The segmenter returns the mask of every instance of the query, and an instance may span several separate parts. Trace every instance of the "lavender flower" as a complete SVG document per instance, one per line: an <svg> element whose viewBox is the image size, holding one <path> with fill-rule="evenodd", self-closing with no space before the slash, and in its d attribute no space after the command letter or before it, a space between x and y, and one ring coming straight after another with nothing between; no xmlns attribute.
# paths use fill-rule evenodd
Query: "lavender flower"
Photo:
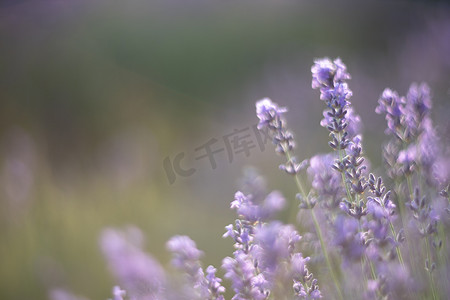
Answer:
<svg viewBox="0 0 450 300"><path fill-rule="evenodd" d="M412 200L407 205L411 210L413 214L414 219L417 220L417 228L422 236L431 235L437 233L438 216L431 205L429 197L420 195L419 187L414 190L414 196Z"/></svg>
<svg viewBox="0 0 450 300"><path fill-rule="evenodd" d="M265 285L270 287L276 296L276 282L293 282L293 287L295 299L318 299L322 297L319 289L318 282L309 271L306 265L310 257L303 258L302 254L295 252L296 245L301 238L292 226L282 224L278 222L271 222L265 226L259 227L255 236L255 241L256 245L254 255L258 263L258 267L261 271L263 276L268 283Z"/></svg>
<svg viewBox="0 0 450 300"><path fill-rule="evenodd" d="M320 99L325 101L328 108L324 113L325 118L321 125L325 127L330 131L330 135L332 139L329 144L333 149L345 149L349 141L348 132L344 130L348 127L349 123L347 115L347 109L349 105L348 99L352 96L352 92L345 81L351 78L347 72L345 66L339 58L332 61L327 58L315 60L315 64L311 67L312 77L312 87L315 89L320 88ZM355 124L358 122L355 119Z"/></svg>
<svg viewBox="0 0 450 300"><path fill-rule="evenodd" d="M287 155L289 161L279 167L289 174L297 174L305 167L305 163L298 163L295 157L291 157L289 152L295 148L295 144L293 135L287 128L286 122L282 115L288 110L284 107L280 107L269 99L265 98L256 102L256 113L259 120L258 129L268 129L269 133L273 139L273 144L275 145L277 154Z"/></svg>
<svg viewBox="0 0 450 300"><path fill-rule="evenodd" d="M394 141L390 141L389 151L385 151L384 155L390 169L391 176L398 172L393 160L397 160L399 171L411 174L415 165L420 165L425 171L427 183L435 186L439 180L439 169L436 165L437 158L440 156L440 145L429 115L432 105L429 86L424 83L420 84L413 83L410 87L406 97L399 97L397 93L387 89L383 92L376 110L378 114L385 113L388 124L387 134L391 134L399 140L402 145L403 150L396 146Z"/></svg>
<svg viewBox="0 0 450 300"><path fill-rule="evenodd" d="M348 126L347 124L346 130L348 133L348 137L350 140L357 135L359 135L362 133L363 125L360 116L356 114L353 108L351 107L347 107L346 111L347 109L346 117L348 121ZM333 119L332 114L330 114L328 110L323 111L324 119L321 120L320 125L323 127L328 128L329 124L333 124Z"/></svg>
<svg viewBox="0 0 450 300"><path fill-rule="evenodd" d="M405 174L410 174L414 172L414 169L419 158L418 155L417 150L417 146L413 144L406 149L399 152L398 155L397 162L401 169L401 172Z"/></svg>
<svg viewBox="0 0 450 300"><path fill-rule="evenodd" d="M286 200L279 191L266 192L264 179L252 169L247 169L243 189L235 193L229 207L237 212L237 219L227 227L223 237L233 238L234 253L222 260L223 277L230 281L234 300L305 299L321 299L323 291L325 298L392 299L440 298L446 293L441 289L447 283L449 268L444 264L449 254L444 250L448 236L450 204L449 160L440 142L430 116L432 106L430 88L425 84L412 84L406 97L386 88L378 100L377 113L384 114L387 122L386 134L391 138L384 147L383 154L389 176L394 182L383 182L383 178L368 173L369 166L363 152L361 131L362 122L351 106L350 100L352 93L347 84L350 76L341 60L317 59L312 67L312 88L320 90L320 99L327 104L320 124L328 129L331 139L328 143L336 152L318 155L299 163L292 153L295 147L293 135L288 129L284 115L288 110L266 98L256 102L256 113L259 119L258 128L266 130L272 138L277 153L286 157L286 163L279 168L294 176L299 192L300 208L308 208L314 223L316 236L302 231L303 240L294 225L285 225L274 218L285 206ZM184 277L174 283L155 260L143 251L144 241L142 234L137 228L130 227L125 230L104 229L99 244L119 285L112 290L113 300L181 299L224 300L225 290L215 268L211 265L204 269L200 260L203 254L188 236L174 236L165 245L172 254L172 264ZM335 287L335 294L326 294L329 288L319 289L318 281L308 269L311 261L318 272L323 271L322 262L326 263ZM300 250L306 240L320 245L323 256L304 257ZM51 299L83 299L63 290L53 290L49 295ZM303 187L300 171L305 169L313 187L308 194ZM414 232L420 239L424 247L411 247ZM344 271L340 277L333 267L341 264ZM402 251L406 248L409 259L403 260ZM295 203L292 212L296 215L298 211ZM428 285L423 281L426 275L429 281ZM327 228L326 235L322 234L322 228ZM392 192L386 187L394 184ZM327 244L335 247L327 251Z"/></svg>
<svg viewBox="0 0 450 300"><path fill-rule="evenodd" d="M349 145L351 146L346 149L347 155L341 160L337 160L333 167L336 170L345 175L345 187L348 192L348 199L343 200L340 205L341 208L350 215L358 219L359 219L367 214L367 204L364 200L363 195L367 187L367 181L364 174L366 167L363 163L364 159L362 152L361 140L359 136L356 136Z"/></svg>
<svg viewBox="0 0 450 300"><path fill-rule="evenodd" d="M362 157L361 136L355 134L359 128L360 118L352 110L349 100L352 94L345 81L350 78L345 66L339 58L332 62L327 58L319 60L316 60L312 68L313 88L319 88L321 93L321 99L326 102L327 108L324 113L325 118L321 125L326 126L330 133L331 140L329 144L333 149L339 151L339 158L336 158L333 168L337 171L341 173L342 184L346 191L347 197L340 205L343 210L360 219L365 213L365 202L359 199L359 195L363 194L366 187L366 180L363 173L367 166L362 165L364 158ZM353 124L350 132L349 129L349 124ZM344 149L348 154L344 157Z"/></svg>
<svg viewBox="0 0 450 300"><path fill-rule="evenodd" d="M375 112L378 114L384 113L388 126L385 132L387 134L393 134L402 139L406 136L402 129L402 125L404 117L402 117L404 113L404 108L403 106L405 101L404 98L400 98L397 92L393 91L387 88L383 91L382 95L378 101L379 104L376 108Z"/></svg>
<svg viewBox="0 0 450 300"><path fill-rule="evenodd" d="M247 254L239 251L235 253L235 258L227 257L222 261L222 267L225 271L224 277L230 280L235 294L231 300L265 300L269 295L269 290L267 290L266 285L268 284L262 274L257 275L258 272L249 254Z"/></svg>
<svg viewBox="0 0 450 300"><path fill-rule="evenodd" d="M430 89L426 83L421 83L419 86L416 82L410 85L406 98L405 113L406 117L405 122L410 131L412 132L420 130L420 126L424 120L428 118L429 113L432 107Z"/></svg>
<svg viewBox="0 0 450 300"><path fill-rule="evenodd" d="M334 87L341 83L343 83L347 80L352 78L347 72L346 67L342 62L340 58L338 58L333 61L327 58L323 59L318 59L314 61L314 64L311 69L312 75L313 73L312 88L315 89L319 88L325 90L331 87Z"/></svg>
<svg viewBox="0 0 450 300"><path fill-rule="evenodd" d="M233 299L266 299L272 295L276 298L282 295L286 296L286 290L282 287L294 283L294 291L301 282L296 281L299 275L295 275L291 267L291 259L295 252L296 245L300 238L293 226L283 225L279 222L275 221L268 222L269 211L281 209L284 199L279 192L272 192L259 204L253 202L251 194L245 195L241 192L237 192L234 199L231 203L231 208L236 209L239 217L235 222L235 226L229 225L223 237L231 237L235 240L233 257L228 257L223 260L222 267L225 271L225 278L231 280L233 289L235 293ZM317 297L321 296L317 283L312 277L312 275L308 275L308 280L309 287L305 286L309 293ZM260 189L260 185L257 185L257 193Z"/></svg>
<svg viewBox="0 0 450 300"><path fill-rule="evenodd" d="M174 236L168 241L166 245L167 249L171 252L173 256L172 263L173 266L185 272L189 276L190 280L194 285L198 284L204 275L200 265L199 259L204 254L199 250L197 249L194 241L187 236Z"/></svg>
<svg viewBox="0 0 450 300"><path fill-rule="evenodd" d="M366 247L367 247L366 243L365 234L359 231L359 222L355 219L349 217L345 215L338 215L334 223L334 230L335 234L334 241L335 245L339 246L345 262L354 261L360 260L364 253Z"/></svg>
<svg viewBox="0 0 450 300"><path fill-rule="evenodd" d="M330 210L339 207L341 201L344 196L345 192L341 184L341 178L337 172L332 167L337 157L333 152L329 154L321 154L313 156L310 160L310 163L307 172L313 187L319 197L318 201Z"/></svg>
<svg viewBox="0 0 450 300"><path fill-rule="evenodd" d="M255 234L255 242L256 246L253 253L258 262L258 266L265 276L265 277L271 281L276 277L278 270L280 266L280 262L289 260L295 249L295 245L301 238L292 226L282 224L278 222L272 222L264 226L258 227Z"/></svg>
<svg viewBox="0 0 450 300"><path fill-rule="evenodd" d="M374 196L375 197L368 197L368 207L369 213L377 219L382 219L380 218L389 219L394 215L396 206L392 201L390 197L391 192L386 190L381 177L376 178L372 173L369 176L369 180L368 185L369 189Z"/></svg>
<svg viewBox="0 0 450 300"><path fill-rule="evenodd" d="M263 201L260 205L253 202L253 195L244 195L241 191L236 192L234 200L231 204L231 208L236 210L239 216L242 216L246 220L250 222L254 222L262 220L266 220L270 218L279 211L283 209L285 204L285 200L279 191L275 191L271 192Z"/></svg>
<svg viewBox="0 0 450 300"><path fill-rule="evenodd" d="M141 231L133 226L124 231L113 229L105 229L102 233L100 242L102 250L108 262L110 269L122 287L123 286L131 298L146 299L156 299L161 298L164 292L166 281L165 272L156 260L142 250L143 244L143 237Z"/></svg>
<svg viewBox="0 0 450 300"><path fill-rule="evenodd" d="M345 167L346 177L350 183L350 190L352 194L363 194L367 186L366 180L364 174L367 167L363 165L364 159L362 151L361 138L360 136L355 136L349 145L350 145L347 149L347 155L344 161Z"/></svg>
<svg viewBox="0 0 450 300"><path fill-rule="evenodd" d="M172 264L187 275L190 286L194 288L193 296L199 299L222 300L224 299L222 294L225 292L225 288L221 284L221 279L215 276L216 269L212 266L208 266L207 271L207 275L205 276L199 260L203 253L197 249L195 242L186 236L173 236L167 243L167 248L173 255Z"/></svg>
<svg viewBox="0 0 450 300"><path fill-rule="evenodd" d="M287 151L292 150L295 146L293 135L286 128L286 122L282 115L288 110L284 107L279 107L276 103L272 102L269 98L264 98L256 103L256 112L259 119L258 129L267 128L273 137L273 142L276 147L276 151L281 154L283 154Z"/></svg>
<svg viewBox="0 0 450 300"><path fill-rule="evenodd" d="M221 285L222 279L218 278L215 274L217 270L217 269L211 265L207 267L206 272L206 277L205 275L207 286L204 287L207 288L207 293L204 292L203 294L209 294L210 299L209 297L208 299L217 300L224 300L224 296L222 295L225 291L225 288Z"/></svg>
<svg viewBox="0 0 450 300"><path fill-rule="evenodd" d="M231 225L226 226L227 231L222 237L232 237L235 242L234 247L236 250L233 254L234 258L226 257L222 263L222 267L225 271L225 278L231 280L233 289L235 293L234 299L266 299L271 292L264 277L256 266L259 265L253 256L253 252L255 247L254 242L254 237L257 226L261 226L262 218L262 212L261 207L253 203L250 195L246 196L242 193L238 191L235 195L234 200L231 204L231 208L235 208L239 217L235 222L235 226Z"/></svg>
<svg viewBox="0 0 450 300"><path fill-rule="evenodd" d="M323 297L320 291L317 283L317 279L314 278L312 273L310 273L307 267L307 263L311 260L309 257L304 258L301 253L296 253L292 255L290 264L292 268L293 272L294 284L293 286L296 298L294 299L319 299Z"/></svg>

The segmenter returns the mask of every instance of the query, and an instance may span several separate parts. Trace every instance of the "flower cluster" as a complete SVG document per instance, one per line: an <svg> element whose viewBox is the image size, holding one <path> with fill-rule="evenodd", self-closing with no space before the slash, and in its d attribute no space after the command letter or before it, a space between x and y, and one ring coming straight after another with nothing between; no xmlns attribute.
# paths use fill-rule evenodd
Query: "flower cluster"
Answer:
<svg viewBox="0 0 450 300"><path fill-rule="evenodd" d="M173 236L165 246L172 255L172 266L179 274L172 274L164 270L161 265L143 250L144 240L141 232L133 226L125 230L105 229L101 235L100 244L111 271L119 285L112 289L113 300L136 299L195 299L222 300L226 297L237 300L304 299L446 299L450 268L446 263L450 258L448 249L450 220L450 162L447 149L441 144L431 119L432 106L430 88L425 84L412 84L404 98L390 88L383 91L375 111L384 115L387 123L386 134L389 138L382 150L388 180L372 171L364 150L361 119L351 105L352 92L347 82L351 77L342 61L324 58L315 60L312 70L312 88L319 89L325 107L320 124L329 131L332 153L318 154L299 163L294 155L295 141L285 119L287 110L266 97L256 103L256 114L259 120L259 129L267 131L271 137L277 153L287 160L279 168L291 176L293 184L298 190L297 197L288 201L279 191L266 192L264 179L252 169L247 169L241 191L236 192L230 206L237 214L236 220L225 228L224 238L232 238L234 251L222 260L221 270L224 280L216 276L217 270L212 264L203 270L201 259L203 252L197 249L195 242L186 236ZM66 291L54 290L51 294L52 299L79 299ZM288 206L290 217L284 224L275 217Z"/></svg>
<svg viewBox="0 0 450 300"><path fill-rule="evenodd" d="M292 225L284 225L277 221L264 222L262 217L259 221L253 222L241 215L241 218L237 220L235 228L227 227L228 231L224 236L231 236L235 241L236 250L231 257L224 258L223 267L226 271L225 277L231 280L235 295L232 299L268 299L271 295L275 298L288 294L284 288L280 290L280 286L292 285L291 294L300 299L319 299L321 295L317 282L304 265L308 258L304 259L301 253L296 252L296 245L301 238ZM243 230L238 224L247 223L247 230ZM249 201L248 197L245 201Z"/></svg>

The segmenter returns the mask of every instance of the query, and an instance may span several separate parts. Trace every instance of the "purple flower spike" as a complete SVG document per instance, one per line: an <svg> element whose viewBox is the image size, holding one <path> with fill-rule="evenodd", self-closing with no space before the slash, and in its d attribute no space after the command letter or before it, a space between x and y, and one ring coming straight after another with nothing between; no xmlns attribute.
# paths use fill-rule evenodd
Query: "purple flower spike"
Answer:
<svg viewBox="0 0 450 300"><path fill-rule="evenodd" d="M315 60L314 64L311 69L313 81L312 79L312 89L316 89L321 87L330 86L333 84L334 75L336 72L336 66L329 58L323 58L325 59Z"/></svg>
<svg viewBox="0 0 450 300"><path fill-rule="evenodd" d="M423 117L429 113L432 107L431 95L429 86L425 83L418 84L413 82L410 87L407 94L406 99L407 106L409 106L411 110L415 112L420 122Z"/></svg>
<svg viewBox="0 0 450 300"><path fill-rule="evenodd" d="M404 110L403 105L405 100L399 97L398 93L387 88L383 92L381 97L379 98L378 103L379 103L375 111L378 114L384 114L387 122L388 127L385 132L387 134L392 134L401 136L401 132L402 120L402 115L404 114Z"/></svg>
<svg viewBox="0 0 450 300"><path fill-rule="evenodd" d="M352 122L352 131L358 130L355 125L359 122L352 110L350 116L348 110L350 107L350 103L348 100L352 97L352 92L345 81L351 78L348 73L345 66L339 58L332 62L327 58L317 60L311 69L312 73L312 84L313 88L320 89L320 99L326 102L327 108L324 112L324 118L320 124L330 131L331 140L328 144L335 150L340 150L345 149L352 137L347 128L351 122ZM350 118L355 118L351 121ZM351 132L353 135L355 132Z"/></svg>
<svg viewBox="0 0 450 300"><path fill-rule="evenodd" d="M235 258L227 257L223 260L222 267L225 271L224 277L230 280L235 294L232 300L262 300L266 299L268 295L262 287L262 283L265 281L262 275L255 275L258 273L250 256L241 252L236 252Z"/></svg>
<svg viewBox="0 0 450 300"><path fill-rule="evenodd" d="M184 272L187 276L189 285L185 289L192 294L191 298L199 299L222 300L224 299L222 294L225 292L225 288L221 284L221 279L215 276L216 269L212 266L209 266L206 270L206 277L201 267L200 258L203 254L203 252L197 249L195 242L186 236L173 236L167 243L168 250L172 252L173 256L172 264L178 269Z"/></svg>
<svg viewBox="0 0 450 300"><path fill-rule="evenodd" d="M317 279L313 278L313 274L308 271L307 264L311 258L308 257L304 258L301 253L296 253L292 255L290 262L293 274L293 278L294 282L293 287L296 298L294 299L318 299L322 298L322 296L317 283Z"/></svg>
<svg viewBox="0 0 450 300"><path fill-rule="evenodd" d="M130 227L127 231L123 231L112 229L106 229L102 232L101 239L101 247L104 254L108 261L109 267L121 285L124 287L131 298L148 299L155 299L163 297L165 286L165 272L156 260L142 250L143 239L141 231L134 227Z"/></svg>
<svg viewBox="0 0 450 300"><path fill-rule="evenodd" d="M401 151L400 151L397 159L397 163L401 166L402 166L402 171L407 174L409 174L412 172L415 165L418 160L417 151L417 146L413 144L406 149Z"/></svg>
<svg viewBox="0 0 450 300"><path fill-rule="evenodd" d="M204 290L202 294L209 298L207 299L218 300L224 300L224 296L222 294L225 292L225 288L221 285L222 279L219 278L215 276L217 269L210 265L210 266L207 267L206 272L206 283L203 287Z"/></svg>
<svg viewBox="0 0 450 300"><path fill-rule="evenodd" d="M260 129L267 126L271 127L272 126L278 126L277 122L281 117L283 113L287 112L287 108L283 107L280 107L269 98L265 98L260 100L256 103L256 114L260 121L258 125L258 129Z"/></svg>
<svg viewBox="0 0 450 300"><path fill-rule="evenodd" d="M343 257L345 262L356 261L360 259L364 253L365 247L363 236L361 232L359 232L359 222L355 218L351 218L347 216L343 215L338 215L334 223L336 235L334 241L336 245L341 247Z"/></svg>
<svg viewBox="0 0 450 300"><path fill-rule="evenodd" d="M203 252L197 249L195 242L187 236L173 236L167 243L167 249L175 255L171 263L177 268L183 269L197 262L203 254Z"/></svg>
<svg viewBox="0 0 450 300"><path fill-rule="evenodd" d="M267 273L266 277L271 278L275 276L280 261L287 261L292 253L293 253L295 245L301 238L292 226L284 225L278 222L271 222L265 226L258 228L255 234L255 242L259 248L256 255L258 261L263 272Z"/></svg>
<svg viewBox="0 0 450 300"><path fill-rule="evenodd" d="M272 141L276 148L276 152L281 155L285 155L295 148L295 143L293 135L287 128L286 120L282 116L283 113L287 112L287 109L279 106L268 98L264 98L256 103L256 113L259 120L258 129L262 130L267 129L269 134L272 138ZM302 168L302 164L298 164L295 157L292 156L287 163L280 166L280 168L289 174L296 175Z"/></svg>
<svg viewBox="0 0 450 300"><path fill-rule="evenodd" d="M240 216L247 221L254 222L262 220L266 220L274 216L278 212L284 208L285 204L285 200L281 193L277 191L273 191L266 197L262 203L253 203L253 195L245 195L239 191L235 195L234 200L231 204L231 208L236 210L239 216Z"/></svg>
<svg viewBox="0 0 450 300"><path fill-rule="evenodd" d="M347 72L346 67L339 58L332 62L329 58L321 59L315 60L315 64L311 67L312 77L312 88L315 89L319 88L321 92L321 100L327 101L330 107L332 102L337 102L341 108L347 104L347 100L352 96L352 93L345 81L351 78Z"/></svg>
<svg viewBox="0 0 450 300"><path fill-rule="evenodd" d="M346 116L347 121L348 119L348 124L345 130L349 133L348 134L349 139L352 139L354 136L362 134L363 126L360 116L355 113L353 107L349 107L345 110L347 111ZM324 118L321 120L320 125L323 127L328 128L329 125L333 123L333 118L331 114L330 115L329 110L325 110L323 113Z"/></svg>
<svg viewBox="0 0 450 300"><path fill-rule="evenodd" d="M314 61L314 64L311 69L313 79L312 82L312 88L314 89L327 87L331 87L343 82L352 78L347 72L346 67L342 62L340 58L338 58L332 61L328 58L323 59L318 59Z"/></svg>
<svg viewBox="0 0 450 300"><path fill-rule="evenodd" d="M341 184L341 178L338 172L333 169L333 165L337 157L333 152L329 154L321 154L313 156L310 160L310 165L307 170L308 175L313 187L317 194L319 203L328 208L333 209L338 207L345 192Z"/></svg>

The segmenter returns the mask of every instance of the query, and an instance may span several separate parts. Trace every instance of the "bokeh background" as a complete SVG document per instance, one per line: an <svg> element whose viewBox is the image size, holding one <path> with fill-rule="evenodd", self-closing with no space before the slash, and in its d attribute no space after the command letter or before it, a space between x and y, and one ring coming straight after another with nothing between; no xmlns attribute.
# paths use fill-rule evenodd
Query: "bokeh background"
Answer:
<svg viewBox="0 0 450 300"><path fill-rule="evenodd" d="M450 140L450 6L444 1L220 1L213 0L107 1L16 1L0 2L0 299L47 299L49 289L63 288L91 299L107 299L114 281L99 250L98 238L102 228L135 225L142 229L147 239L147 250L167 266L169 259L164 243L174 234L189 234L205 252L204 263L220 266L222 258L232 252L232 241L221 238L225 228L235 217L229 206L245 166L255 166L267 179L269 189L280 189L289 200L295 196L293 181L278 172L279 161L268 142L264 151L255 146L249 156L237 153L231 162L224 151L215 155L217 166L213 168L207 159L196 160L196 148L215 138L219 148L226 134L255 125L254 102L266 96L290 109L287 119L298 141L297 155L301 160L328 150L326 130L320 127L323 105L317 92L311 89L310 69L314 59L322 57L341 57L352 75L353 105L365 124L364 147L374 169L381 168L381 147L385 125L383 117L374 113L378 97L386 86L405 94L411 82L427 81L434 94L433 118L444 143L448 145ZM193 174L185 177L177 175L172 183L162 162L166 159L171 161L180 153L185 153L181 166L196 169Z"/></svg>

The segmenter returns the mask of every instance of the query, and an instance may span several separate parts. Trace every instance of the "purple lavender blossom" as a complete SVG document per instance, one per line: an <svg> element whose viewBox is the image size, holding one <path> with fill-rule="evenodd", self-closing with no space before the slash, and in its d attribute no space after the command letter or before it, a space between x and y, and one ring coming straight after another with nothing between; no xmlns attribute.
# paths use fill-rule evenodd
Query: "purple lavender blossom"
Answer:
<svg viewBox="0 0 450 300"><path fill-rule="evenodd" d="M315 61L312 67L312 88L320 90L320 99L327 103L321 126L328 128L331 139L329 145L336 151L330 154L316 155L300 163L290 154L295 146L293 135L288 129L284 116L287 110L266 98L256 102L256 112L259 119L258 128L267 130L275 145L277 153L286 156L287 162L279 167L295 177L300 194L300 208L308 208L314 222L318 241L337 293L326 297L380 299L408 299L417 297L438 299L445 292L438 289L445 285L448 271L442 263L447 260L448 253L439 252L445 243L448 226L450 161L443 150L430 117L431 103L430 88L425 84L412 84L405 98L386 88L378 101L377 113L384 114L387 121L386 133L392 137L385 147L383 154L395 186L391 194L380 176L367 175L369 167L363 155L361 131L361 119L354 111L349 100L352 94L346 82L351 78L340 58L332 61L326 58ZM266 192L264 180L252 170L248 170L243 191L236 192L230 206L239 215L234 223L227 226L223 237L231 237L234 241L234 253L222 260L222 267L234 293L233 300L304 299L321 299L322 295L317 280L308 268L310 260L317 263L317 270L322 270L321 259L306 257L298 251L301 237L293 225L285 225L272 218L285 207L286 201L279 191ZM112 292L113 300L186 299L224 300L225 289L213 266L203 269L200 260L204 252L197 249L195 242L186 236L174 236L165 244L173 256L172 265L184 275L183 280L176 282L176 286L169 282L161 266L143 251L143 235L138 229L131 227L126 230L104 229L101 239L101 246L112 272L123 290L116 285ZM409 221L426 248L409 249L410 259L403 261L404 240L411 241L406 228L396 228L405 220ZM75 300L82 299L64 290L53 290L49 297L55 300ZM308 166L307 171L312 187L309 194L304 190L299 172ZM415 260L425 262L429 285L424 284L421 272L424 267L416 264ZM410 208L406 216L397 223L397 203L400 213L405 204ZM334 268L340 260L345 270L340 278ZM322 214L317 218L315 213L324 207L326 223L320 224ZM327 242L335 246L335 254L340 254L340 259L327 250ZM321 228L328 225L327 235L322 234ZM438 200L438 187L444 199Z"/></svg>
<svg viewBox="0 0 450 300"><path fill-rule="evenodd" d="M256 103L256 113L259 120L258 128L260 129L267 128L273 139L272 141L276 148L276 152L281 155L287 155L289 158L287 162L279 167L288 173L294 175L300 172L301 169L305 167L305 163L298 163L295 157L290 156L290 151L295 148L295 143L293 135L287 128L286 122L282 115L288 110L284 107L280 107L268 98L264 98Z"/></svg>
<svg viewBox="0 0 450 300"><path fill-rule="evenodd" d="M284 199L279 192L272 192L259 204L253 203L252 195L245 195L241 192L237 192L230 208L236 209L239 217L235 222L235 226L229 225L223 237L231 237L235 240L233 257L228 257L223 260L222 267L225 271L225 278L231 280L235 296L231 299L266 299L270 296L287 295L283 287L294 282L294 291L297 296L297 289L304 285L309 294L317 298L321 295L316 280L312 278L312 274L308 276L308 282L297 282L291 267L291 258L295 252L296 245L300 237L292 225L284 225L276 221L266 222L271 211L281 209L284 203Z"/></svg>
<svg viewBox="0 0 450 300"><path fill-rule="evenodd" d="M293 272L294 284L293 286L296 298L294 299L318 299L322 298L322 296L317 283L317 279L313 278L313 274L308 271L307 264L311 259L308 257L304 258L301 253L296 253L292 255L290 264Z"/></svg>
<svg viewBox="0 0 450 300"><path fill-rule="evenodd" d="M209 294L210 299L209 297L208 299L215 300L224 300L224 296L222 295L225 291L225 288L221 285L222 279L218 278L215 274L217 270L217 269L211 265L207 267L206 272L206 277L205 275L207 285L204 287L207 289L207 293L203 292L203 294Z"/></svg>
<svg viewBox="0 0 450 300"><path fill-rule="evenodd" d="M236 192L234 200L231 204L231 208L236 210L239 216L241 216L246 220L251 222L255 222L259 220L266 220L270 218L275 214L284 208L285 200L281 193L277 191L273 191L268 195L266 197L260 205L253 202L253 195L244 195L241 191Z"/></svg>
<svg viewBox="0 0 450 300"><path fill-rule="evenodd" d="M350 190L352 194L363 194L367 186L365 175L366 170L367 166L363 164L365 160L362 154L361 136L355 136L346 149L347 155L344 160L345 168L345 174L350 184L349 183Z"/></svg>
<svg viewBox="0 0 450 300"><path fill-rule="evenodd" d="M239 217L235 222L235 226L231 225L226 226L227 231L222 237L232 237L235 242L234 246L236 250L233 254L233 258L228 257L223 260L222 267L225 271L225 278L229 279L232 283L232 287L235 292L233 299L266 299L269 295L268 283L256 267L257 263L252 253L254 252L254 235L257 226L261 226L261 207L253 203L251 195L245 195L241 192L236 192L234 199L231 204L231 208L236 210Z"/></svg>
<svg viewBox="0 0 450 300"><path fill-rule="evenodd" d="M389 298L387 299L409 299L410 292L418 289L417 283L413 280L409 271L398 263L393 261L388 263L381 263L377 265L379 272L379 277L377 283L378 291L380 291L380 294L386 297L388 294Z"/></svg>
<svg viewBox="0 0 450 300"><path fill-rule="evenodd" d="M156 260L142 250L143 244L143 237L141 231L133 226L124 231L113 229L106 229L102 232L100 241L102 250L108 262L110 269L122 287L123 286L131 298L146 299L157 299L162 297L166 283L165 272Z"/></svg>
<svg viewBox="0 0 450 300"><path fill-rule="evenodd" d="M333 149L338 150L345 149L352 137L346 129L349 125L348 109L350 104L348 100L352 97L352 92L345 81L351 78L347 72L345 66L339 58L332 62L328 57L323 59L315 60L315 64L311 67L312 77L312 87L315 89L320 88L320 99L326 102L327 108L324 113L325 119L321 121L321 125L327 128L330 132L331 140L329 144ZM358 124L356 116L351 116L355 118L352 130L355 130L355 124Z"/></svg>
<svg viewBox="0 0 450 300"><path fill-rule="evenodd" d="M279 126L278 122L279 122L281 118L283 113L287 112L287 109L284 107L280 107L269 98L265 98L260 100L256 103L256 114L260 121L257 127L260 129L264 127L275 127Z"/></svg>
<svg viewBox="0 0 450 300"><path fill-rule="evenodd" d="M262 274L259 274L250 255L240 251L236 251L234 257L235 258L227 257L222 261L222 267L225 271L224 277L230 280L235 294L231 300L262 300L267 299L269 292L266 288L267 281L264 278Z"/></svg>
<svg viewBox="0 0 450 300"><path fill-rule="evenodd" d="M327 59L322 59L320 60L315 60L313 65L311 69L312 75L313 73L312 88L315 89L333 85L334 77L335 72L336 74L336 66L331 60Z"/></svg>
<svg viewBox="0 0 450 300"><path fill-rule="evenodd" d="M372 215L376 219L386 219L391 220L391 217L395 214L395 210L396 206L390 198L391 191L387 191L380 176L376 179L372 173L369 175L369 179L368 183L369 189L373 195L373 197L369 196L367 197L367 201L368 213Z"/></svg>
<svg viewBox="0 0 450 300"><path fill-rule="evenodd" d="M182 270L190 277L192 282L196 283L200 280L203 275L200 265L199 259L203 254L203 252L197 249L195 242L187 236L174 236L167 242L166 247L173 254L172 265L176 268Z"/></svg>
<svg viewBox="0 0 450 300"><path fill-rule="evenodd" d="M328 154L321 154L313 156L310 160L310 163L307 172L312 185L318 196L318 201L330 209L338 208L341 201L344 196L345 192L341 184L341 178L338 172L335 171L332 167L337 157L333 152Z"/></svg>
<svg viewBox="0 0 450 300"><path fill-rule="evenodd" d="M273 279L276 275L280 262L288 260L295 250L295 245L301 238L292 226L287 225L283 225L279 222L274 221L264 226L258 227L255 233L255 243L258 247L255 256L259 263L259 267L264 273L266 278Z"/></svg>
<svg viewBox="0 0 450 300"><path fill-rule="evenodd" d="M439 220L439 216L433 208L431 204L430 197L427 195L420 195L420 190L416 186L413 198L407 205L411 210L414 218L417 222L416 226L422 236L432 235L437 233L437 224Z"/></svg>
<svg viewBox="0 0 450 300"><path fill-rule="evenodd" d="M424 117L428 115L432 107L431 95L429 86L425 83L418 84L416 83L412 83L408 91L406 98L406 107L409 111L414 112L415 118L417 123L421 123Z"/></svg>
<svg viewBox="0 0 450 300"><path fill-rule="evenodd" d="M414 170L415 165L416 167L416 162L420 160L419 159L417 151L417 146L413 144L411 144L408 148L401 151L398 154L397 162L400 167L402 172L405 174L411 174Z"/></svg>
<svg viewBox="0 0 450 300"><path fill-rule="evenodd" d="M314 65L312 66L311 71L313 75L312 86L313 89L322 88L327 88L332 86L336 86L337 84L342 83L351 78L350 74L347 73L346 66L342 62L340 58L338 58L332 61L328 58L318 59L314 61Z"/></svg>
<svg viewBox="0 0 450 300"><path fill-rule="evenodd" d="M354 136L359 135L362 133L363 125L360 116L356 114L352 107L348 107L347 110L346 118L348 119L348 124L346 128L346 129L348 133L349 139L352 139ZM324 118L321 120L320 125L323 127L327 128L333 121L333 119L328 110L325 110L323 113Z"/></svg>
<svg viewBox="0 0 450 300"><path fill-rule="evenodd" d="M404 110L403 105L405 101L404 98L399 97L398 93L386 87L378 101L378 105L374 111L378 114L386 114L385 118L387 122L388 127L385 132L387 134L393 134L403 138L403 135L401 131L401 127L403 122L403 118Z"/></svg>
<svg viewBox="0 0 450 300"><path fill-rule="evenodd" d="M345 215L338 215L334 223L334 230L335 234L334 241L335 245L339 246L345 262L356 261L360 260L364 253L366 246L365 238L364 233L359 231L359 224L358 220L349 217Z"/></svg>
<svg viewBox="0 0 450 300"><path fill-rule="evenodd" d="M348 87L345 80L351 79L350 75L347 72L346 67L339 58L336 59L332 62L329 58L314 60L314 64L311 69L312 75L312 88L315 89L319 88L321 92L321 96L320 99L325 101L330 108L331 106L344 108L348 104L347 100L352 96L352 92Z"/></svg>
<svg viewBox="0 0 450 300"><path fill-rule="evenodd" d="M215 276L216 270L213 266L208 266L206 271L207 275L205 276L199 259L204 254L199 250L198 250L194 241L187 236L174 236L166 243L167 249L173 254L172 265L177 269L182 271L187 277L191 289L189 292L187 286L184 293L191 294L191 297L198 299L223 300L224 299L222 294L225 292L225 288L221 284L221 279Z"/></svg>

